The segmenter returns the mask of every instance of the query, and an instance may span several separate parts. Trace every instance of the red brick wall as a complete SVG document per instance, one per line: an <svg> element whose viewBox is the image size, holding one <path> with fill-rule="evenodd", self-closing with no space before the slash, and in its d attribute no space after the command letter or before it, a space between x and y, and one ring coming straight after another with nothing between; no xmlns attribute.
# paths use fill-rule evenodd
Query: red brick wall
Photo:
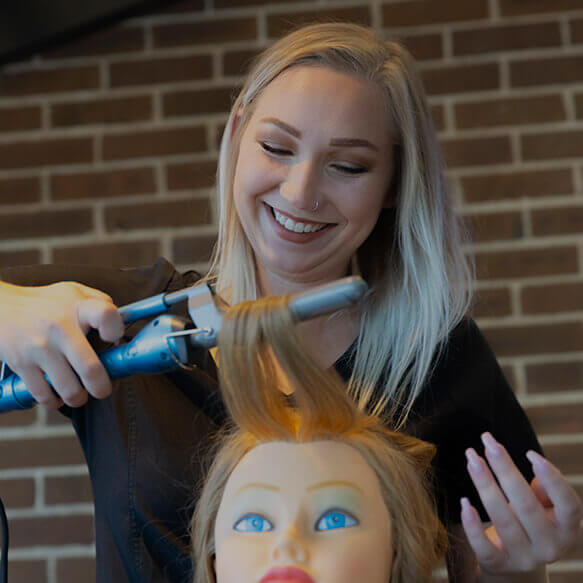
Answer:
<svg viewBox="0 0 583 583"><path fill-rule="evenodd" d="M439 131L460 213L473 225L480 295L475 313L537 429L548 454L583 493L583 5L581 0L452 0L271 2L267 0L190 0L170 8L126 22L0 70L0 263L85 262L124 265L146 264L162 253L180 266L204 267L216 231L209 203L220 134L232 95L249 58L292 24L331 17L365 23L404 40L419 61ZM38 409L0 417L0 494L7 503L12 529L11 581L74 582L91 573L93 550L91 495L80 451L68 425L56 415ZM582 541L571 557L551 567L552 583L573 583L583 580L583 545Z"/></svg>

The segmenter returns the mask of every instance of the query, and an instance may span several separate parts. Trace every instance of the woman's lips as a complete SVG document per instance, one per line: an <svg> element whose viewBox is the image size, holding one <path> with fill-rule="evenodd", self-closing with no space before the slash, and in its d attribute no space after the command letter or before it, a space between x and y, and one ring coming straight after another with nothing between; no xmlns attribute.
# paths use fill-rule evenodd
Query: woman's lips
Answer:
<svg viewBox="0 0 583 583"><path fill-rule="evenodd" d="M280 567L278 568L273 568L266 573L262 578L259 583L275 583L279 582L292 583L315 583L312 577L308 573L301 569L296 567Z"/></svg>
<svg viewBox="0 0 583 583"><path fill-rule="evenodd" d="M320 237L324 233L331 227L335 225L326 223L318 223L314 221L309 221L318 224L325 224L326 226L318 231L307 233L298 233L285 229L275 218L273 209L269 204L265 203L263 204L269 220L278 236L287 241L297 243L308 243ZM291 216L291 218L299 222L302 220Z"/></svg>

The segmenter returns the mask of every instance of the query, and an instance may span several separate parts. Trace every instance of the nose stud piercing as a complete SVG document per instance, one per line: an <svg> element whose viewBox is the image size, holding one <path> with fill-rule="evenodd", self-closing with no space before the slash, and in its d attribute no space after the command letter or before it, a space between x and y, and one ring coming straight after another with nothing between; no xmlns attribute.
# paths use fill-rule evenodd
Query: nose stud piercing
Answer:
<svg viewBox="0 0 583 583"><path fill-rule="evenodd" d="M312 211L315 212L319 207L319 201L315 199L312 207Z"/></svg>

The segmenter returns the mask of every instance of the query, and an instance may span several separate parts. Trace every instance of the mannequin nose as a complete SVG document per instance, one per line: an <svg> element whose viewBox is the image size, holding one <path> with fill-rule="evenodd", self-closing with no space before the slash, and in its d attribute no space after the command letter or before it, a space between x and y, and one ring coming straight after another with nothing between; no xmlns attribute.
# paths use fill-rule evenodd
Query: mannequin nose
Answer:
<svg viewBox="0 0 583 583"><path fill-rule="evenodd" d="M314 205L314 201L318 199L317 192L317 179L315 166L309 161L303 161L293 165L285 178L280 185L280 195L295 207L304 210L308 210L312 209Z"/></svg>
<svg viewBox="0 0 583 583"><path fill-rule="evenodd" d="M308 560L308 551L306 543L301 538L295 529L289 529L281 535L275 543L273 550L273 558L275 562L282 564L294 563L299 564L305 564Z"/></svg>

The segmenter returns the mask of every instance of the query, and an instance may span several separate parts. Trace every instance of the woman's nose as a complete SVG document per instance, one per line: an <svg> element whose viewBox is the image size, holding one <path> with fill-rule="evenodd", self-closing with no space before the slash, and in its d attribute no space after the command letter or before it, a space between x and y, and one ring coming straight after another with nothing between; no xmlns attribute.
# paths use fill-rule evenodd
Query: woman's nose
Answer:
<svg viewBox="0 0 583 583"><path fill-rule="evenodd" d="M287 175L280 185L280 195L295 207L304 210L311 210L314 206L314 202L320 198L317 193L318 185L317 169L311 161L303 161L292 165Z"/></svg>
<svg viewBox="0 0 583 583"><path fill-rule="evenodd" d="M275 562L282 564L292 563L303 564L307 563L309 554L306 542L300 536L295 528L291 528L281 534L276 541L273 548L273 558Z"/></svg>

